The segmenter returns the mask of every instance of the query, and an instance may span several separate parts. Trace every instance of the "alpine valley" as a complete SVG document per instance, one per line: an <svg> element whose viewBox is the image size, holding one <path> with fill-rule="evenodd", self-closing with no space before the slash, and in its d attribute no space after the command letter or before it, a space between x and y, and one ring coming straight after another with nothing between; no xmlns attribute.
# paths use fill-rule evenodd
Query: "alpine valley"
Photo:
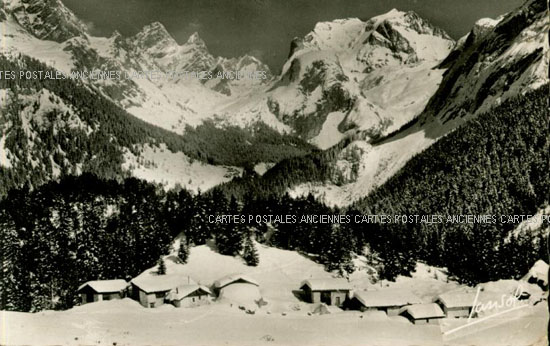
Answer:
<svg viewBox="0 0 550 346"><path fill-rule="evenodd" d="M443 31L412 12L392 11L365 21L354 18L318 23L310 33L291 42L289 57L279 76L272 75L267 66L254 57L225 58L212 56L197 32L183 44L178 44L160 22L150 23L133 37L122 37L117 31L109 37L92 37L82 22L58 0L2 0L1 5L1 46L5 64L34 65L36 70L54 69L65 73L115 71L127 76L146 76L142 78L91 79L59 82L65 89L81 88L95 100L83 105L52 87L36 87L28 80L16 96L4 82L2 132L0 144L0 164L12 180L1 185L8 187L24 183L39 184L64 174L90 171L110 176L131 175L171 187L178 185L194 190L206 190L252 170L262 174L277 163L284 166L291 160L306 160L332 151L324 174L301 173L299 180L285 182L286 190L294 196L312 193L327 204L345 206L366 195L393 175L413 156L476 115L510 98L541 86L546 78L547 62L543 57L546 19L542 1L529 1L520 8L495 20L481 19L468 35L456 42ZM177 74L172 78L153 78L148 72L204 71L216 76L225 72L261 73L263 78L226 79L222 78L199 79ZM111 137L112 155L101 167L104 154L93 148L71 155L68 146L76 135L83 141L97 141L97 136ZM52 132L73 132L67 143L47 144L43 137ZM114 109L103 114L113 126L106 126L95 114L98 102ZM127 135L116 130L129 121L140 135ZM5 170L37 172L22 178ZM6 109L20 109L16 118Z"/></svg>
<svg viewBox="0 0 550 346"><path fill-rule="evenodd" d="M547 299L548 279L544 277L548 223L507 222L499 215L537 215L541 217L550 215L549 19L546 0L526 0L521 6L494 19L482 18L458 41L414 12L390 11L367 20L349 18L317 23L308 35L290 41L288 58L277 75L255 56L214 57L197 32L182 43L176 41L161 23L155 21L128 38L115 31L110 37L94 37L80 19L59 0L0 0L0 99L0 310L30 311L70 309L79 303L78 287L89 280L145 277L160 268L184 275L206 275L210 282L230 270L259 276L271 310L262 314L213 304L202 323L190 313L184 323L198 324L202 329L190 338L208 345L212 324L231 330L219 321L257 321L275 312L295 314L309 306L297 300L287 279L298 280L304 271L328 278L345 276L356 288L395 285L420 291L424 299L454 288L469 289L481 283L490 291L513 286L530 271L538 274L529 284L537 330L547 327L538 295ZM443 216L491 215L489 223L384 222L286 222L288 216L329 215L328 220L363 220L375 215ZM100 75L110 70L131 78L19 78L27 73ZM277 342L284 344L294 317L276 316ZM385 344L395 344L382 320L367 326ZM121 302L119 320L137 321L137 304ZM229 215L279 216L275 218L251 218L249 223L210 222ZM433 344L432 325L427 339L410 326L415 344ZM95 338L85 339L77 327L81 340L49 339L43 343L96 343ZM358 318L339 321L353 335ZM297 343L302 344L320 328L312 325ZM142 343L156 333L143 338L127 337L126 344ZM78 308L56 318L83 317ZM105 339L116 341L127 332L106 333ZM358 344L353 337L332 343ZM391 320L391 328L403 328L403 322ZM129 326L139 336L148 329ZM92 313L103 316L102 303ZM250 304L262 309L263 298ZM510 324L496 332L514 330ZM159 324L152 314L144 319ZM181 344L168 337L165 344ZM253 340L272 341L266 335ZM244 78L231 78L238 71Z"/></svg>

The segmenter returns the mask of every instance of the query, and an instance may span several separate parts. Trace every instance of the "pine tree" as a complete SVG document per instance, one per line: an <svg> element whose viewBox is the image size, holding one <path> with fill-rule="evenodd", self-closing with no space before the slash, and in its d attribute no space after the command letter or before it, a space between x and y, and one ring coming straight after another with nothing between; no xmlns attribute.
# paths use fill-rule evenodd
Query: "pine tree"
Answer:
<svg viewBox="0 0 550 346"><path fill-rule="evenodd" d="M158 269L157 274L160 275L166 275L167 270L166 269L166 265L164 261L161 256L158 262Z"/></svg>
<svg viewBox="0 0 550 346"><path fill-rule="evenodd" d="M250 237L248 237L245 241L243 252L243 256L242 256L248 266L257 266L259 263L259 257L256 249Z"/></svg>
<svg viewBox="0 0 550 346"><path fill-rule="evenodd" d="M245 232L243 224L235 224L229 223L227 224L221 224L216 231L216 243L219 253L225 255L234 256L238 254L242 251L243 235ZM231 215L238 215L240 211L240 208L238 203L234 197L232 197L229 206L228 213Z"/></svg>
<svg viewBox="0 0 550 346"><path fill-rule="evenodd" d="M178 252L178 256L182 263L186 264L189 256L189 249L184 240L183 238L180 243L180 246Z"/></svg>

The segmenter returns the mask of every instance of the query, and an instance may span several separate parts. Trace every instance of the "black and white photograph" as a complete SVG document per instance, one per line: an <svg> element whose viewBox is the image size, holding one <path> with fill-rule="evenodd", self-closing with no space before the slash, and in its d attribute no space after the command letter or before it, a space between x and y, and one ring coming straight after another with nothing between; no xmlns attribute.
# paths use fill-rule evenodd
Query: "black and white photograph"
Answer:
<svg viewBox="0 0 550 346"><path fill-rule="evenodd" d="M38 345L299 346L549 346L550 182L550 0L0 0L0 346Z"/></svg>

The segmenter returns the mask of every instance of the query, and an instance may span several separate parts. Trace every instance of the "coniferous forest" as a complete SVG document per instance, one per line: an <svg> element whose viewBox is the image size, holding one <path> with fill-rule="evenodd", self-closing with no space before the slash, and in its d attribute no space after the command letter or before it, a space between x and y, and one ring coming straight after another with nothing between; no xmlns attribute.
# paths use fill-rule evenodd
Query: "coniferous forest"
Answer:
<svg viewBox="0 0 550 346"><path fill-rule="evenodd" d="M462 126L409 161L402 170L383 185L352 206L352 212L376 214L463 215L534 215L538 209L550 204L550 121L548 99L549 85L508 101ZM445 266L462 281L469 283L522 276L538 258L546 258L546 240L549 235L536 232L509 237L510 233L517 225L497 217L494 223L468 223L377 225L366 236L371 247L382 254L392 254L397 268L404 267L398 264L411 258L423 260L431 264Z"/></svg>
<svg viewBox="0 0 550 346"><path fill-rule="evenodd" d="M448 268L449 273L461 281L470 283L522 276L545 251L546 235L539 232L510 235L516 224L498 221L492 224L428 224L424 223L384 224L301 224L264 221L240 224L211 222L211 215L231 214L290 215L349 214L413 214L532 215L550 202L550 137L547 97L548 86L508 101L464 125L409 161L402 170L386 183L346 210L329 208L311 197L292 199L285 193L287 187L305 181L324 181L333 176L330 166L344 142L326 151L318 152L289 138L271 136L269 130L259 129L256 138L267 145L257 151L264 156L282 146L289 150L278 158L288 157L260 178L248 168L244 177L212 190L194 195L185 190L164 191L161 187L127 176L120 170L121 146L131 148L134 144L163 141L171 149L182 150L191 156L212 163L227 163L227 157L239 158L244 166L255 162L254 154L237 145L237 152L218 150L224 143L207 145L190 137L180 136L141 122L87 88L70 81L41 81L39 86L30 81L3 81L1 87L12 90L11 100L19 100L18 95L46 88L81 110L79 117L97 130L92 137L78 131L58 132L51 128L41 135L41 145L53 148L58 146L76 162L87 162L81 173L64 170L57 179L50 181L33 170L34 164L22 155L30 149L22 147L23 125L15 121L5 143L12 153L19 153L20 168L1 168L0 249L2 263L0 309L26 311L69 308L77 302L75 291L86 280L131 277L158 263L160 256L167 253L174 236L184 236L185 243L180 251L184 261L189 247L214 240L220 254L242 257L250 266L259 264L251 238L272 246L299 251L343 275L352 271L352 254L367 251L378 261L380 277L388 279L410 274L417 260ZM47 69L34 60L22 57L26 69ZM8 71L22 67L2 57L0 66ZM211 123L195 130L200 138L209 138L200 131L218 131ZM8 114L18 114L20 104L11 101ZM226 135L233 140L242 139L236 129ZM100 151L102 156L85 156Z"/></svg>

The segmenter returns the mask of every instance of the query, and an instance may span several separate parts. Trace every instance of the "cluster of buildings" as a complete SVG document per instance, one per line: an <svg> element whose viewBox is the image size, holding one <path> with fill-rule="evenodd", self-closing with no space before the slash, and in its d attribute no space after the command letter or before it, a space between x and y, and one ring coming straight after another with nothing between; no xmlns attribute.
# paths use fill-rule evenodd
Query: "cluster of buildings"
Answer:
<svg viewBox="0 0 550 346"><path fill-rule="evenodd" d="M137 301L146 308L155 308L165 304L171 304L177 307L192 307L207 304L215 297L220 297L226 295L236 288L243 288L254 287L258 291L259 284L253 279L241 274L225 276L218 280L210 287L198 284L188 276L170 275L142 276L128 282L124 280L107 280L89 281L80 286L77 291L81 298L82 304L107 300L120 299L129 297Z"/></svg>
<svg viewBox="0 0 550 346"><path fill-rule="evenodd" d="M440 295L431 303L424 303L413 294L405 290L397 289L390 289L367 291L361 291L353 290L349 283L343 279L310 279L302 282L300 286L301 297L303 301L314 304L322 303L331 306L335 306L348 310L371 311L383 311L389 316L403 316L409 319L413 324L438 324L441 318L466 318L471 315L475 301L475 294L471 292L450 292ZM254 279L242 274L236 274L223 277L216 281L209 287L198 284L192 278L175 275L141 276L128 282L124 280L108 280L90 281L80 286L78 290L83 304L93 302L131 297L147 308L155 308L165 304L171 304L177 307L191 307L209 303L215 298L220 299L224 297L231 298L236 295L244 295L251 299L261 298L259 291L259 283Z"/></svg>
<svg viewBox="0 0 550 346"><path fill-rule="evenodd" d="M458 318L467 318L471 315L475 302L475 292L450 292L440 295L431 303L423 303L421 299L408 291L400 289L390 289L366 291L353 290L348 282L343 279L312 279L301 282L300 288L303 293L303 300L310 303L322 303L351 310L368 311L383 311L389 316L404 316L415 324L438 324L441 318L449 317Z"/></svg>

